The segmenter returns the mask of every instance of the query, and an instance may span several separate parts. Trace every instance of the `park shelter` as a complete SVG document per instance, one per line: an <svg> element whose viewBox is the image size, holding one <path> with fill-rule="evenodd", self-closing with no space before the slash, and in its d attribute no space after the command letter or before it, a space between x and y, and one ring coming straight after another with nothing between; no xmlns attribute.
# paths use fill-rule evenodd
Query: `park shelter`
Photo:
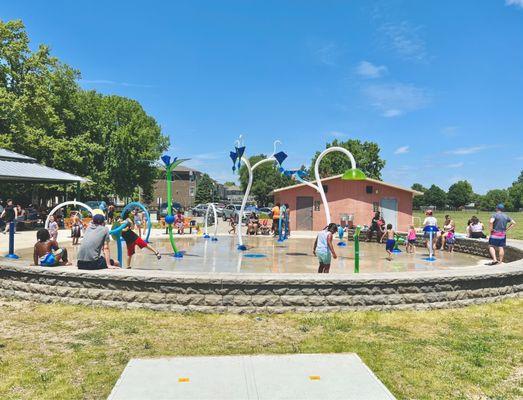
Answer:
<svg viewBox="0 0 523 400"><path fill-rule="evenodd" d="M88 179L49 167L38 163L36 159L4 149L0 148L0 182L13 183L46 184L60 184L65 186L68 184L76 184L77 193L81 183L89 182Z"/></svg>
<svg viewBox="0 0 523 400"><path fill-rule="evenodd" d="M369 226L375 211L380 211L386 222L391 223L396 230L407 231L409 225L413 223L412 212L412 205L413 197L422 193L411 189L405 188L370 178L364 180L354 181L343 180L341 175L336 175L321 180L329 205L332 221L339 224ZM273 191L275 202L288 203L290 207L290 230L322 230L326 224L325 212L319 193L303 183L278 189Z"/></svg>

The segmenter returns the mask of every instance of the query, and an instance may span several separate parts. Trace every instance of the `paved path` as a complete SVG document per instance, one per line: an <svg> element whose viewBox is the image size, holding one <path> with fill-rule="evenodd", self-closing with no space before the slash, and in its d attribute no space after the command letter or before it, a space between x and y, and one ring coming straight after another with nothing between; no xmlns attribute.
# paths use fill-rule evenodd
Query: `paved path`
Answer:
<svg viewBox="0 0 523 400"><path fill-rule="evenodd" d="M222 356L218 357L182 357L151 359L133 359L129 362L108 399L112 400L183 399L187 400L198 399L225 399L229 400L252 399L267 400L290 399L319 399L323 400L340 399L390 400L395 398L356 354L300 354L291 355Z"/></svg>

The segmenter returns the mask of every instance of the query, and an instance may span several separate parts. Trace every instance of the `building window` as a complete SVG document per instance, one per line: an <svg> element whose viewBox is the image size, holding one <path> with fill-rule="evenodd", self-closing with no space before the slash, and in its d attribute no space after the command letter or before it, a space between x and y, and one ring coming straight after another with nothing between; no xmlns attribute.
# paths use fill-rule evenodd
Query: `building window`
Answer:
<svg viewBox="0 0 523 400"><path fill-rule="evenodd" d="M193 197L195 194L195 189L192 185L190 188L189 186L189 196Z"/></svg>
<svg viewBox="0 0 523 400"><path fill-rule="evenodd" d="M366 188L366 193L368 194L372 194L373 192L373 186L369 185L367 185Z"/></svg>
<svg viewBox="0 0 523 400"><path fill-rule="evenodd" d="M324 193L327 194L328 192L328 185L322 185L323 187Z"/></svg>

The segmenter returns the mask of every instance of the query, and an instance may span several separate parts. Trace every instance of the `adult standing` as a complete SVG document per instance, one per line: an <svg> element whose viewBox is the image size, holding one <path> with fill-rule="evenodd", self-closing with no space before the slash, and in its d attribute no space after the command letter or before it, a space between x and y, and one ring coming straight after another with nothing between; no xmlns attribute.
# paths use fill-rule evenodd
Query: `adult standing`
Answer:
<svg viewBox="0 0 523 400"><path fill-rule="evenodd" d="M287 203L285 203L285 213L284 217L285 225L285 233L287 237L290 237L290 211L289 204Z"/></svg>
<svg viewBox="0 0 523 400"><path fill-rule="evenodd" d="M13 205L13 203L12 199L8 199L7 204L2 213L0 216L0 218L5 218L6 226L5 225L5 230L2 232L5 234L9 231L11 222L15 222L18 216L17 208Z"/></svg>
<svg viewBox="0 0 523 400"><path fill-rule="evenodd" d="M424 220L423 225L424 227L431 226L438 228L437 227L437 220L433 215L433 211L429 209L425 213L426 217ZM424 231L424 237L425 245L429 251L430 255L431 253L429 248L430 242L430 232L426 231ZM435 249L436 243L438 241L433 241L433 250Z"/></svg>
<svg viewBox="0 0 523 400"><path fill-rule="evenodd" d="M111 259L109 244L110 239L109 230L105 225L105 216L100 214L96 214L87 228L85 232L81 247L78 253L78 269L93 270L119 267L119 262Z"/></svg>
<svg viewBox="0 0 523 400"><path fill-rule="evenodd" d="M276 236L279 234L278 228L279 228L280 208L280 203L276 203L272 209L272 227L273 235Z"/></svg>
<svg viewBox="0 0 523 400"><path fill-rule="evenodd" d="M504 212L505 209L504 204L499 203L496 208L496 213L492 215L489 222L490 230L491 232L489 240L489 252L493 261L486 265L491 265L502 264L504 257L504 248L506 245L506 232L512 228L516 224L514 220L506 214ZM499 257L496 256L496 248L498 251Z"/></svg>

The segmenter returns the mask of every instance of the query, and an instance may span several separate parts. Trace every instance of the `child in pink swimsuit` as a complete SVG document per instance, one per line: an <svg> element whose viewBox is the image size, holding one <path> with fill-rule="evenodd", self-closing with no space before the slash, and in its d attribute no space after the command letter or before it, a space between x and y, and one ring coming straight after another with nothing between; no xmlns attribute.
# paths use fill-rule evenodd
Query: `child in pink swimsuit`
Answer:
<svg viewBox="0 0 523 400"><path fill-rule="evenodd" d="M406 253L415 253L415 245L417 238L416 232L414 226L410 225L407 237Z"/></svg>

